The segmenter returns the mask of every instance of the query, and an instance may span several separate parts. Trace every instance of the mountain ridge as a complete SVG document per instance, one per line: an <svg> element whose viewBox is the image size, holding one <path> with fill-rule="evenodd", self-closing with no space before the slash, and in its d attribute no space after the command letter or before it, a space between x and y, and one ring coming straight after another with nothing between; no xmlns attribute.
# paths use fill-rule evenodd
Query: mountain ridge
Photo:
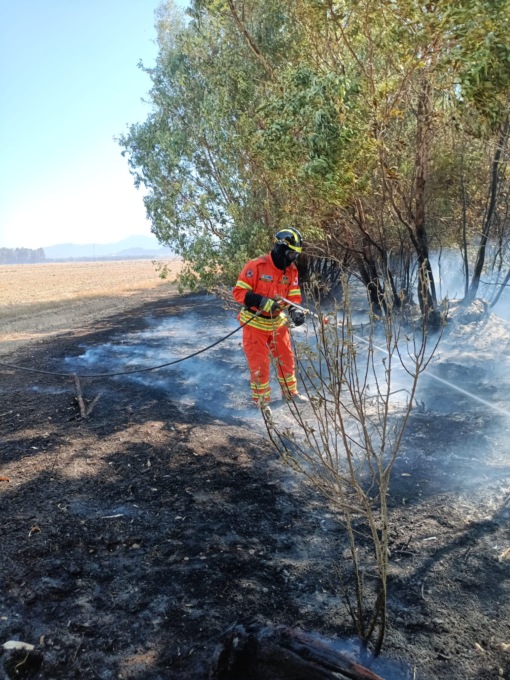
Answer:
<svg viewBox="0 0 510 680"><path fill-rule="evenodd" d="M141 235L139 236L131 236L116 242L101 244L92 243L84 244L64 243L43 247L46 259L56 260L63 259L80 259L84 258L89 259L101 258L140 257L155 257L170 256L176 254L169 248L161 245L155 237L145 236Z"/></svg>

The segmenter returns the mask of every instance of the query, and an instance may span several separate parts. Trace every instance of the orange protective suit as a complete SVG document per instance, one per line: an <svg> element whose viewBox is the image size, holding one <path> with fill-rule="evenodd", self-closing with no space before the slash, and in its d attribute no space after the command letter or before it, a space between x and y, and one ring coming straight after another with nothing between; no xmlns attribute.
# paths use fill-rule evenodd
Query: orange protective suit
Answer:
<svg viewBox="0 0 510 680"><path fill-rule="evenodd" d="M250 381L253 401L257 403L270 401L270 356L276 358L278 378L283 396L297 394L297 385L294 358L286 316L283 311L273 317L264 313L254 319L258 310L254 307L250 308L243 307L238 317L241 323L246 323L243 329L243 345L250 372ZM233 298L242 305L248 291L273 299L277 294L300 305L302 299L298 278L298 272L295 264L290 264L285 270L277 269L269 253L247 263L240 274L233 290Z"/></svg>

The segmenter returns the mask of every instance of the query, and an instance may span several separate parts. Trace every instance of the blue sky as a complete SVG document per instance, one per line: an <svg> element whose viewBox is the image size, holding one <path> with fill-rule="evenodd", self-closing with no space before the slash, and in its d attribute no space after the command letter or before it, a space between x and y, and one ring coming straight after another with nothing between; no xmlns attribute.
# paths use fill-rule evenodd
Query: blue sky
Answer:
<svg viewBox="0 0 510 680"><path fill-rule="evenodd" d="M150 235L150 223L146 220L142 192L136 190L120 148L113 138L126 131L128 125L145 119L150 108L142 102L150 88L150 77L137 67L139 60L149 67L154 65L157 53L154 13L161 0L0 0L0 247L22 247L37 248L62 243L110 243L132 235Z"/></svg>

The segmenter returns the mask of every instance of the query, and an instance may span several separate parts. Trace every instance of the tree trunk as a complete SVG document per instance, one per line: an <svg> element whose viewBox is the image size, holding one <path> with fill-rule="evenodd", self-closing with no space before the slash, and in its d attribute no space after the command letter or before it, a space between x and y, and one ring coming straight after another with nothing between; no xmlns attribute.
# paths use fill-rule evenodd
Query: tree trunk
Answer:
<svg viewBox="0 0 510 680"><path fill-rule="evenodd" d="M505 145L509 130L509 119L507 119L501 131L492 164L489 202L484 223L476 261L470 286L464 301L467 305L476 297L485 260L486 247L488 240L494 215L495 213L500 180L500 168L501 156Z"/></svg>
<svg viewBox="0 0 510 680"><path fill-rule="evenodd" d="M500 298L500 297L508 283L510 279L510 270L509 270L506 275L503 282L501 283L497 294L492 302L491 301L490 307L492 308L496 305Z"/></svg>
<svg viewBox="0 0 510 680"><path fill-rule="evenodd" d="M385 301L384 288L382 287L377 274L377 266L364 255L356 253L354 257L360 277L366 289L368 301L372 309L378 313L385 310Z"/></svg>
<svg viewBox="0 0 510 680"><path fill-rule="evenodd" d="M467 297L469 286L469 263L468 254L467 231L467 200L464 176L464 161L465 151L464 140L461 152L461 188L462 210L462 254L464 270L464 296Z"/></svg>
<svg viewBox="0 0 510 680"><path fill-rule="evenodd" d="M293 629L283 627L253 628L247 631L240 625L228 637L224 642L213 665L211 677L215 680L383 680L383 679L345 654L337 651L315 636Z"/></svg>
<svg viewBox="0 0 510 680"><path fill-rule="evenodd" d="M415 163L415 208L414 223L418 260L418 297L422 314L427 317L437 309L437 298L432 270L430 265L428 239L426 229L426 207L425 198L429 161L431 126L431 105L432 89L428 80L424 79L418 101L416 150Z"/></svg>

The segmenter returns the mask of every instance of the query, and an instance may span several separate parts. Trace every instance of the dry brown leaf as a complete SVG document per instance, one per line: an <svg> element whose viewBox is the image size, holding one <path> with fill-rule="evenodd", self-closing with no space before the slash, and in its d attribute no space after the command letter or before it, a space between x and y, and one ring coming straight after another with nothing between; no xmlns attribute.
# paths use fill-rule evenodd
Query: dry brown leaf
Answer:
<svg viewBox="0 0 510 680"><path fill-rule="evenodd" d="M500 554L498 558L499 561L502 561L510 559L510 547L509 547Z"/></svg>
<svg viewBox="0 0 510 680"><path fill-rule="evenodd" d="M5 476L0 476L0 481L10 482L10 478Z"/></svg>

